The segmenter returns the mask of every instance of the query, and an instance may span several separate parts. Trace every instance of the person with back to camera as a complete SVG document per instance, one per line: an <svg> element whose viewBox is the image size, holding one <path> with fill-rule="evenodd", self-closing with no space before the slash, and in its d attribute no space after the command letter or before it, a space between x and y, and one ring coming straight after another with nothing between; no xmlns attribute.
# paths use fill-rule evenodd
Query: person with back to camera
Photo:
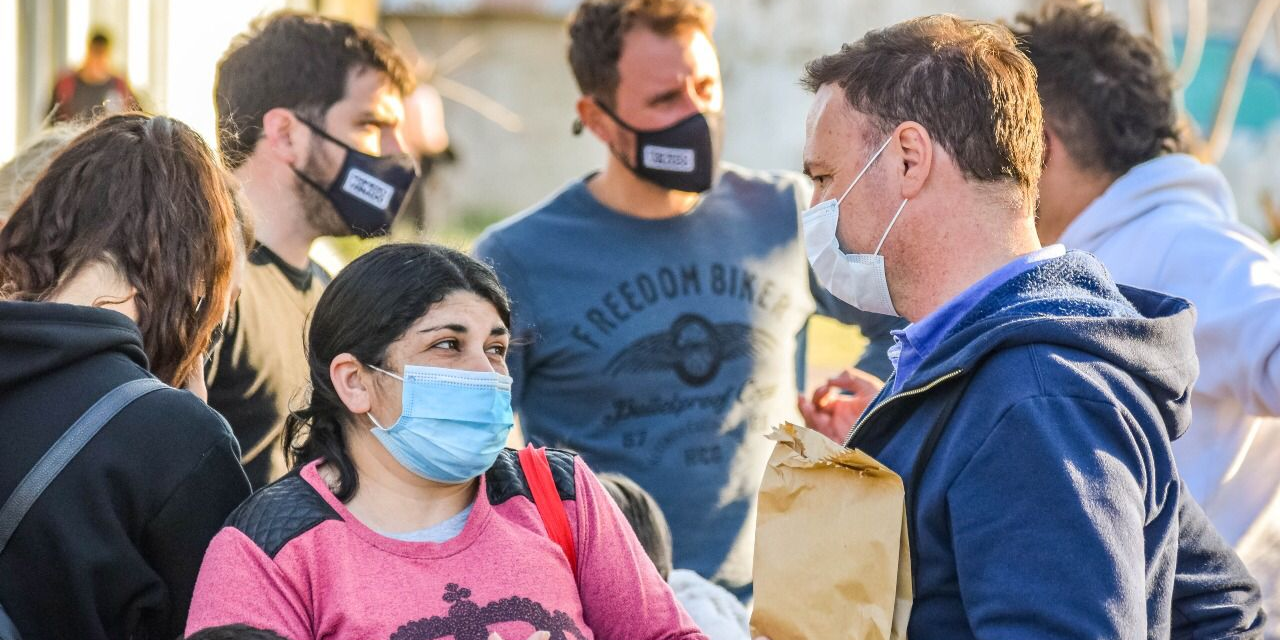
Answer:
<svg viewBox="0 0 1280 640"><path fill-rule="evenodd" d="M0 533L13 532L6 547L0 539L0 602L25 638L152 638L170 640L183 630L201 554L228 515L250 492L233 435L224 419L203 402L203 360L231 304L246 248L229 181L209 148L190 127L167 117L124 113L93 124L55 157L0 231L0 462ZM20 486L31 487L29 474L57 443L75 440L71 426L117 393L144 393L113 415L37 496L13 529L7 514Z"/></svg>

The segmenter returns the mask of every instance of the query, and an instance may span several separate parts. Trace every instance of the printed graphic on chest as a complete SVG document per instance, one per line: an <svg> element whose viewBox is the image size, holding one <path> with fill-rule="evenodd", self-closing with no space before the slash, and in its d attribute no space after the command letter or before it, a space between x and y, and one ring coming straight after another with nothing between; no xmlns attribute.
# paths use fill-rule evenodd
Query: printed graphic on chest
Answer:
<svg viewBox="0 0 1280 640"><path fill-rule="evenodd" d="M572 325L569 332L574 341L595 351L608 351L622 344L605 365L604 375L615 379L631 373L669 371L688 387L700 387L714 380L724 363L747 357L757 357L775 351L777 341L772 334L778 324L789 324L793 304L785 286L741 266L714 263L666 266L639 273L609 289L581 314L582 321ZM671 319L665 328L640 332L633 328L636 319L657 312ZM655 320L649 319L645 326L652 327Z"/></svg>
<svg viewBox="0 0 1280 640"><path fill-rule="evenodd" d="M389 640L436 640L446 638L457 640L487 640L491 632L489 626L512 622L527 623L531 628L522 638L536 631L546 631L550 633L550 640L587 640L585 636L568 614L561 611L548 612L543 605L528 598L516 596L506 598L481 606L470 600L471 590L450 582L442 599L450 605L447 616L435 616L410 622L402 626L391 636Z"/></svg>
<svg viewBox="0 0 1280 640"><path fill-rule="evenodd" d="M704 386L715 378L723 363L745 357L760 357L773 350L776 345L769 335L744 323L713 323L700 315L685 314L678 317L669 329L639 338L620 351L606 367L606 373L616 378L623 374L656 371L673 371L681 382L690 387Z"/></svg>

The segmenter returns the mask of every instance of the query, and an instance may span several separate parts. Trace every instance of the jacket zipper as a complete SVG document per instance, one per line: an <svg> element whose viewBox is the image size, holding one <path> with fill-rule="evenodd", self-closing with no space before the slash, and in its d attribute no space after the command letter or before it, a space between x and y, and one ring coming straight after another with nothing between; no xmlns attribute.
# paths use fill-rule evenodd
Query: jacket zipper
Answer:
<svg viewBox="0 0 1280 640"><path fill-rule="evenodd" d="M863 425L884 406L896 400L921 394L950 379L954 378L963 373L961 368L934 379L925 385L899 393L885 400L875 407L852 426L844 442L846 446L852 443L853 439L858 433Z"/></svg>

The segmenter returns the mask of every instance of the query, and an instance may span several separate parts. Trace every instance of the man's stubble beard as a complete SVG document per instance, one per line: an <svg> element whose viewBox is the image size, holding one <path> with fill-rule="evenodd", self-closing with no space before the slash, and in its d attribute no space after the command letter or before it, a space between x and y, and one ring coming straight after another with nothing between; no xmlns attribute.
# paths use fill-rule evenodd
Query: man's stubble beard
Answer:
<svg viewBox="0 0 1280 640"><path fill-rule="evenodd" d="M306 221L319 236L352 236L352 232L327 197L312 186L295 177L295 190ZM319 176L337 174L337 168L326 172L322 154L313 146L301 171L315 182L322 184L330 182L319 180Z"/></svg>

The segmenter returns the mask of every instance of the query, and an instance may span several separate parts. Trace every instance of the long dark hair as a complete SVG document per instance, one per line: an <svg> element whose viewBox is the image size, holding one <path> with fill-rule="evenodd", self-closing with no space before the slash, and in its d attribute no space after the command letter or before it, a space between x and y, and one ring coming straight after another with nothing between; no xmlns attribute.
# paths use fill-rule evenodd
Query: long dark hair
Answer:
<svg viewBox="0 0 1280 640"><path fill-rule="evenodd" d="M133 113L110 116L92 125L56 156L24 197L0 233L0 298L37 301L48 299L84 267L107 260L134 287L142 340L152 373L167 383L180 386L200 365L216 327L225 315L234 264L248 235L233 204L232 181L201 137L184 123L167 117Z"/></svg>
<svg viewBox="0 0 1280 640"><path fill-rule="evenodd" d="M385 244L358 258L342 270L323 293L312 316L308 334L306 354L310 375L310 397L308 406L289 415L285 428L286 457L294 469L321 457L337 471L338 483L333 492L342 501L348 500L356 491L359 477L349 454L344 426L351 416L333 387L329 368L334 357L347 352L366 365L385 366L386 350L434 305L455 291L471 292L492 303L504 324L511 325L510 301L491 268L460 252L432 244Z"/></svg>

